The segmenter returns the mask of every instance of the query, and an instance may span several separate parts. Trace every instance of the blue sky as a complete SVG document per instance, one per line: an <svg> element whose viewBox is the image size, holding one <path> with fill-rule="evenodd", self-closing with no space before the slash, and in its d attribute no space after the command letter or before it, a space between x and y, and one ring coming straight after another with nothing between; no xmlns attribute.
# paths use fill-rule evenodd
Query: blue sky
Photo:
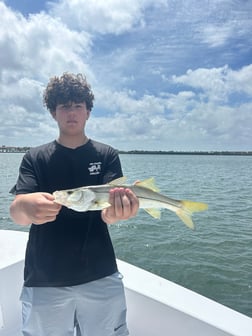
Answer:
<svg viewBox="0 0 252 336"><path fill-rule="evenodd" d="M2 107L0 129L0 145L33 146L50 141L57 137L57 128L49 113L43 108L42 101L43 90L49 78L67 71L85 73L95 95L95 105L87 125L88 136L123 150L139 149L150 150L252 150L252 2L244 0L122 0L89 0L61 1L6 0L0 2L0 97Z"/></svg>

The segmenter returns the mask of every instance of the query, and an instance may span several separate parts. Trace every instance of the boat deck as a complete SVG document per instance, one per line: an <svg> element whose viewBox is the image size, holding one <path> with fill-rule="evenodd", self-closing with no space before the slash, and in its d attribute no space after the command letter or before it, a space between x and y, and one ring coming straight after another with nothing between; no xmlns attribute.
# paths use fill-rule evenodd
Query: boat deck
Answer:
<svg viewBox="0 0 252 336"><path fill-rule="evenodd" d="M120 271L124 276L124 281L128 310L128 324L131 336L165 336L169 335L176 336L252 336L252 319L187 289L155 275L122 261L118 260L118 266ZM1 230L0 232L0 336L21 336L21 305L19 301L19 297L22 285L24 256L28 233Z"/></svg>

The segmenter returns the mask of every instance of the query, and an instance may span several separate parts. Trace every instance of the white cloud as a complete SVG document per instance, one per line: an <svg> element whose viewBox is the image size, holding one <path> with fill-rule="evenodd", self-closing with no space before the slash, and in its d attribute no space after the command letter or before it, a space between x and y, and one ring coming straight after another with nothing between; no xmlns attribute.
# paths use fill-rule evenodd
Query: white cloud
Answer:
<svg viewBox="0 0 252 336"><path fill-rule="evenodd" d="M1 76L6 75L6 71L10 77L11 72L20 76L29 76L34 77L34 73L39 78L47 78L52 74L62 72L63 69L68 70L79 71L83 69L90 72L84 59L88 60L90 53L91 40L89 35L84 32L78 32L69 30L59 19L56 19L44 13L29 16L29 18L25 18L21 15L13 12L0 2L1 19L0 28L0 49L5 51L0 55L1 67Z"/></svg>
<svg viewBox="0 0 252 336"><path fill-rule="evenodd" d="M228 74L228 78L226 79L230 82L230 86L232 91L243 92L251 96L252 96L252 64L249 65L244 67L237 71L230 70Z"/></svg>
<svg viewBox="0 0 252 336"><path fill-rule="evenodd" d="M194 70L188 70L185 75L180 76L172 75L172 79L174 83L184 84L196 89L201 89L205 94L208 98L208 100L217 101L225 101L229 98L227 97L234 92L242 92L249 95L252 95L252 65L245 66L239 70L234 71L226 65L225 66L218 68L205 69L201 68Z"/></svg>
<svg viewBox="0 0 252 336"><path fill-rule="evenodd" d="M131 0L123 0L119 1L115 0L91 0L87 1L79 0L71 1L63 0L58 3L51 3L51 13L55 16L59 17L70 27L95 33L105 34L110 33L119 34L132 29L135 25L140 24L140 25L144 24L141 9L141 1Z"/></svg>
<svg viewBox="0 0 252 336"><path fill-rule="evenodd" d="M62 1L49 3L51 8L50 13L54 16L58 17L70 27L74 29L83 30L93 33L106 34L121 34L129 31L133 29L137 26L141 27L145 26L144 14L143 12L146 7L152 6L156 6L160 4L164 5L166 4L166 0L105 0L74 0L70 1L66 0L60 0Z"/></svg>
<svg viewBox="0 0 252 336"><path fill-rule="evenodd" d="M252 5L251 1L244 1L241 3L240 1L220 0L214 0L210 1L203 1L201 8L201 13L202 19L196 27L195 31L202 42L207 44L211 48L219 48L229 44L233 40L237 45L242 39L246 39L252 28L251 15Z"/></svg>
<svg viewBox="0 0 252 336"><path fill-rule="evenodd" d="M224 45L228 39L229 40L233 35L233 26L226 25L222 26L208 25L203 28L201 34L203 42L207 43L208 44L212 47L216 47Z"/></svg>

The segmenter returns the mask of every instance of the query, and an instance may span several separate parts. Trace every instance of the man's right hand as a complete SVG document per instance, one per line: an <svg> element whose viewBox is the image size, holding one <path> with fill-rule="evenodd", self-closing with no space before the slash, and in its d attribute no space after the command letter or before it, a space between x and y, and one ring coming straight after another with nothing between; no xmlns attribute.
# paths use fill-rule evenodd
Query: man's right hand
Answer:
<svg viewBox="0 0 252 336"><path fill-rule="evenodd" d="M59 212L61 208L61 205L54 203L54 197L49 193L41 192L32 193L17 195L16 196L10 207L10 213L11 217L15 223L22 225L37 224L42 224L54 221Z"/></svg>

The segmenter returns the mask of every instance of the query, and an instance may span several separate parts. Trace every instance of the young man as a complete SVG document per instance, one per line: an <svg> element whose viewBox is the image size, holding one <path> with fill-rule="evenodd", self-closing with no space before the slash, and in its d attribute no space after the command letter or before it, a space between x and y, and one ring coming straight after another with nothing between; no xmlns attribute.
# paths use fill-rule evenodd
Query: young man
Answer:
<svg viewBox="0 0 252 336"><path fill-rule="evenodd" d="M79 333L84 336L97 336L128 335L126 320L126 309L124 293L121 277L118 271L114 251L106 224L112 224L119 220L127 219L136 215L139 205L138 200L131 190L123 188L115 188L110 191L110 207L100 211L76 212L56 204L52 193L56 190L69 189L89 185L103 184L122 176L121 164L117 152L109 146L87 138L85 131L85 126L93 106L94 97L90 87L83 76L65 73L60 77L55 77L50 80L44 94L44 104L58 124L59 136L55 141L32 149L26 153L21 163L19 176L16 184L12 191L16 196L10 207L10 213L14 222L23 225L31 225L25 258L24 285L21 296L23 312L23 336L69 336L74 334L74 324L78 325Z"/></svg>

